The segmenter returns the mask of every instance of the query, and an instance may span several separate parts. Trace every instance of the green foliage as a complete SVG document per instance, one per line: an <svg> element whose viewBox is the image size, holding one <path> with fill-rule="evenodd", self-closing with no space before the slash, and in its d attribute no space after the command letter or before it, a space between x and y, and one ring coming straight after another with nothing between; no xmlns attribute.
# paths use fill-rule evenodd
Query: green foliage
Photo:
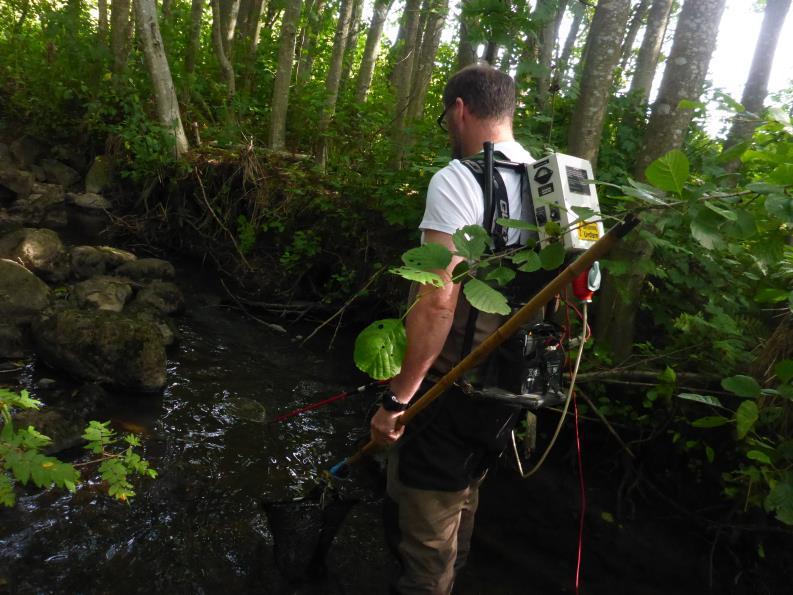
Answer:
<svg viewBox="0 0 793 595"><path fill-rule="evenodd" d="M74 493L80 480L80 473L73 465L38 452L51 443L51 439L30 426L25 429L15 429L11 414L13 409L39 409L42 403L30 397L27 391L23 390L18 393L0 387L0 412L3 422L0 434L0 504L10 507L16 503L15 487L17 483L24 485L31 483L39 488L60 487ZM139 440L131 434L119 440L107 422L91 421L82 436L87 442L85 448L95 455L100 455L98 471L102 479L108 483L108 494L121 501L128 501L135 494L127 478L130 473L155 478L157 472L133 449L140 446ZM120 452L118 447L123 442L128 446Z"/></svg>

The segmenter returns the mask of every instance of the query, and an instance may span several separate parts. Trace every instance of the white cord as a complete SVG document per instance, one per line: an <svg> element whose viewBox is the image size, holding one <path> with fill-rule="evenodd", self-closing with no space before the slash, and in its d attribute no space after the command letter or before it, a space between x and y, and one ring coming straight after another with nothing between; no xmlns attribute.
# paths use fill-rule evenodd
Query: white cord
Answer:
<svg viewBox="0 0 793 595"><path fill-rule="evenodd" d="M571 400L576 378L581 360L586 339L587 326L588 302L583 302L582 327L582 334L579 343L579 347L576 359L572 373L566 401L558 424L551 440L536 465L526 473L524 473L517 447L514 430L512 433L512 439L513 451L515 455L519 472L523 479L526 479L534 474L540 469L551 450L555 444L565 420Z"/></svg>

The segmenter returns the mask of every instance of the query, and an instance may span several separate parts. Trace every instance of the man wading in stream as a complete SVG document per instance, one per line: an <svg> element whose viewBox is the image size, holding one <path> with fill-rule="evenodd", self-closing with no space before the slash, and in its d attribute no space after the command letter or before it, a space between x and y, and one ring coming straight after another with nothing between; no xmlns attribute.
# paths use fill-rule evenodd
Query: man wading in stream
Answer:
<svg viewBox="0 0 793 595"><path fill-rule="evenodd" d="M386 531L390 544L395 548L403 570L394 587L401 594L431 593L449 594L456 575L467 559L478 497L478 488L488 468L505 449L518 410L492 401L471 399L454 386L408 424L404 437L394 426L409 402L418 396L462 359L469 307L457 283L450 283L452 271L463 259L455 255L445 271L437 271L446 282L442 289L423 284L419 289L420 298L407 317L407 348L400 373L394 379L371 423L372 440L382 445L396 444L389 452L386 512ZM470 66L453 75L446 85L443 97L445 110L437 122L450 136L454 160L433 176L428 189L425 213L420 226L424 243L437 243L455 252L451 234L467 225L484 224L483 191L472 172L458 160L481 152L484 141L495 141L495 151L508 160L527 164L535 160L512 136L512 122L515 106L515 86L511 77L488 66ZM520 174L505 170L502 174L507 191L510 218L521 219ZM501 322L494 315L478 315L473 349ZM520 231L510 229L507 244L518 243Z"/></svg>

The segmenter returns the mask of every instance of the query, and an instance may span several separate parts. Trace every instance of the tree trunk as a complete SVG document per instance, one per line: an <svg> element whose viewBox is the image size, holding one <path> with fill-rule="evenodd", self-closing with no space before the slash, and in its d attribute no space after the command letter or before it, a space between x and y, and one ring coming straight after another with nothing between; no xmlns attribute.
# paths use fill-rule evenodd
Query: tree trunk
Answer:
<svg viewBox="0 0 793 595"><path fill-rule="evenodd" d="M307 16L307 20L305 38L301 45L301 53L297 68L297 82L301 85L308 81L311 75L316 52L314 50L322 23L322 11L324 7L324 0L317 0L316 4Z"/></svg>
<svg viewBox="0 0 793 595"><path fill-rule="evenodd" d="M477 59L476 48L473 47L468 36L468 32L466 20L464 13L466 5L471 0L462 0L461 5L459 32L459 43L457 57L457 70L476 63Z"/></svg>
<svg viewBox="0 0 793 595"><path fill-rule="evenodd" d="M634 178L644 180L645 169L651 162L672 150L682 147L693 114L692 110L678 107L681 100L697 101L701 95L711 56L716 43L719 24L726 0L686 0L682 9L657 99L654 105L635 167ZM634 233L613 251L610 258L631 264L630 273L616 279L607 275L597 312L596 336L611 348L619 360L625 357L631 352L640 296L645 274L635 263L645 262L652 257L653 247Z"/></svg>
<svg viewBox="0 0 793 595"><path fill-rule="evenodd" d="M347 39L345 43L345 51L343 59L343 65L340 83L340 89L345 89L351 73L354 61L359 31L359 27L363 4L363 0L354 0L353 7Z"/></svg>
<svg viewBox="0 0 793 595"><path fill-rule="evenodd" d="M494 66L496 61L499 48L498 44L495 41L491 40L487 42L483 56L483 60L489 64L489 65Z"/></svg>
<svg viewBox="0 0 793 595"><path fill-rule="evenodd" d="M112 74L120 74L125 70L129 51L129 41L131 25L130 20L130 0L113 0L111 7L111 50L113 58Z"/></svg>
<svg viewBox="0 0 793 595"><path fill-rule="evenodd" d="M157 20L156 6L154 0L135 0L136 18L146 61L147 68L151 78L160 124L172 132L174 143L175 153L178 158L188 150L188 143L182 123L176 94L161 36Z"/></svg>
<svg viewBox="0 0 793 595"><path fill-rule="evenodd" d="M537 79L537 106L543 110L547 102L551 79L553 58L560 27L566 8L567 0L545 0L545 4L555 4L547 7L548 12L544 17L544 25L541 30L539 43L540 49L539 61L541 72ZM540 10L540 2L538 2L538 10Z"/></svg>
<svg viewBox="0 0 793 595"><path fill-rule="evenodd" d="M163 20L170 18L172 11L172 0L162 0L162 4L161 8Z"/></svg>
<svg viewBox="0 0 793 595"><path fill-rule="evenodd" d="M749 74L744 89L741 102L747 112L757 115L762 115L764 102L768 91L768 83L773 64L780 33L791 5L791 0L767 0L761 31L757 41ZM724 146L728 148L750 138L757 124L756 122L739 114L734 120ZM737 171L740 164L740 160L735 160L726 167L730 171Z"/></svg>
<svg viewBox="0 0 793 595"><path fill-rule="evenodd" d="M233 45L232 45L236 29L236 25L239 12L240 0L223 0L219 5L222 39L224 52L228 59L231 60L232 51Z"/></svg>
<svg viewBox="0 0 793 595"><path fill-rule="evenodd" d="M637 58L630 89L631 93L637 94L646 101L649 97L659 58L664 37L669 20L673 0L654 0L649 12L644 35Z"/></svg>
<svg viewBox="0 0 793 595"><path fill-rule="evenodd" d="M373 77L374 67L379 51L384 24L393 1L394 0L376 0L374 7L374 11L368 34L359 72L356 87L355 98L356 102L361 103L365 102Z"/></svg>
<svg viewBox="0 0 793 595"><path fill-rule="evenodd" d="M324 170L327 163L327 139L326 134L329 129L335 110L338 94L346 40L348 35L353 6L353 0L342 0L340 11L334 38L334 42L326 82L326 100L319 119L318 128L318 142L316 154L320 168Z"/></svg>
<svg viewBox="0 0 793 595"><path fill-rule="evenodd" d="M620 64L620 70L624 73L631 56L635 39L648 11L651 0L641 0L634 10L622 47L622 56Z"/></svg>
<svg viewBox="0 0 793 595"><path fill-rule="evenodd" d="M190 26L188 39L185 52L185 71L189 74L194 72L197 57L200 45L200 38L203 12L204 4L204 0L192 0Z"/></svg>
<svg viewBox="0 0 793 595"><path fill-rule="evenodd" d="M223 26L220 8L220 0L211 0L213 20L212 25L212 32L213 44L223 77L227 86L227 96L230 100L235 94L235 76L233 67L226 53L225 47Z"/></svg>
<svg viewBox="0 0 793 595"><path fill-rule="evenodd" d="M406 0L403 22L405 38L399 52L397 62L392 77L392 81L395 92L395 114L393 126L393 135L397 158L396 167L401 167L401 162L406 143L405 127L407 119L407 113L411 92L413 65L417 51L415 45L420 17L420 0Z"/></svg>
<svg viewBox="0 0 793 595"><path fill-rule="evenodd" d="M248 7L249 11L246 20L246 27L244 36L240 37L239 40L244 50L243 69L242 86L247 93L251 93L254 87L255 73L255 66L262 24L261 17L264 5L264 0L252 0Z"/></svg>
<svg viewBox="0 0 793 595"><path fill-rule="evenodd" d="M568 153L589 160L595 167L602 133L602 129L611 87L613 72L619 60L621 44L629 13L630 0L600 0L595 11L587 42L586 61L583 68L579 96L571 119L568 147Z"/></svg>
<svg viewBox="0 0 793 595"><path fill-rule="evenodd" d="M448 0L431 0L429 7L424 33L422 37L422 42L413 71L413 78L408 108L408 120L414 120L420 118L424 110L424 103L428 89L436 56L440 43L441 36L448 13Z"/></svg>
<svg viewBox="0 0 793 595"><path fill-rule="evenodd" d="M107 0L98 0L98 31L99 37L102 43L106 43L108 34L108 17Z"/></svg>
<svg viewBox="0 0 793 595"><path fill-rule="evenodd" d="M565 78L572 53L581 25L585 15L585 6L579 2L574 0L571 9L573 15L573 19L557 66L554 81L554 86L561 86L562 82Z"/></svg>
<svg viewBox="0 0 793 595"><path fill-rule="evenodd" d="M302 0L289 0L282 20L277 69L273 87L271 106L271 117L269 143L271 149L280 150L284 148L290 85L291 81L298 21L300 16Z"/></svg>

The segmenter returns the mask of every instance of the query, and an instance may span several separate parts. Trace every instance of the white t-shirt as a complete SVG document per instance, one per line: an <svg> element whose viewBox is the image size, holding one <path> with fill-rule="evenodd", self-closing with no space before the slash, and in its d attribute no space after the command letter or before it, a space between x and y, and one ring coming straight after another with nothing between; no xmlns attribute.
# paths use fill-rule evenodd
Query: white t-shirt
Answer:
<svg viewBox="0 0 793 595"><path fill-rule="evenodd" d="M482 189L471 171L456 158L433 176L428 187L426 205L424 215L419 227L422 231L431 230L452 234L463 226L476 224L482 225L484 221L484 202ZM520 176L518 172L503 168L498 171L504 180L509 200L509 216L513 219L523 219L523 206L520 193ZM534 163L532 156L517 141L507 141L494 144L494 151L501 153L511 161L522 163ZM510 229L508 233L508 244L518 243L520 236L520 230Z"/></svg>

